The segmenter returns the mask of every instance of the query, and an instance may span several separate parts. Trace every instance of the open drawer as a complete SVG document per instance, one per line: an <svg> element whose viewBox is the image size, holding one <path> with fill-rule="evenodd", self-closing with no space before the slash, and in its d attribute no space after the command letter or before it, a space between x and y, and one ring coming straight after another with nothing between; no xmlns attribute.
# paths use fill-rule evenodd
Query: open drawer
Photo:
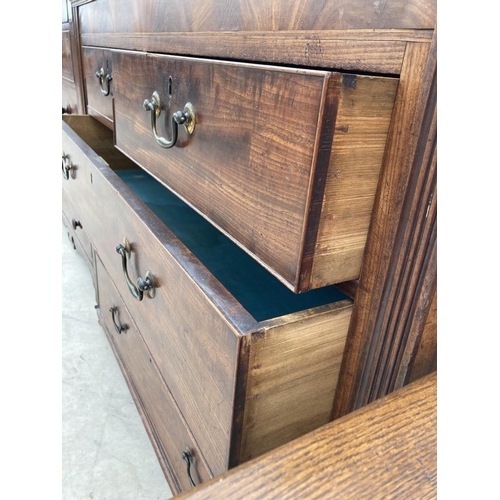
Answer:
<svg viewBox="0 0 500 500"><path fill-rule="evenodd" d="M296 293L358 278L360 270L398 82L395 78L345 74L339 72L214 60L113 50L113 75L116 146L198 211Z"/></svg>
<svg viewBox="0 0 500 500"><path fill-rule="evenodd" d="M90 172L92 181L86 184L84 205L86 228L104 268L136 325L161 377L172 395L213 476L306 433L329 421L353 303L333 286L295 295L224 235L143 170L130 168L130 161L115 152L106 158L113 132L89 116L63 117L63 140L69 153ZM151 400L150 405L161 405L161 400Z"/></svg>

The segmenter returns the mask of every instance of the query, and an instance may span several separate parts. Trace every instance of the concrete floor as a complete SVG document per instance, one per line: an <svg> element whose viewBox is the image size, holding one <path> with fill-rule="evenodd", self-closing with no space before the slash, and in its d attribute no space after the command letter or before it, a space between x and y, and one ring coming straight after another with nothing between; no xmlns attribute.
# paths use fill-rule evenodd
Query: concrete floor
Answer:
<svg viewBox="0 0 500 500"><path fill-rule="evenodd" d="M106 337L97 321L94 290L90 273L83 259L73 248L63 226L62 239L62 309L63 313L62 350L62 391L63 395L62 434L62 499L67 500L81 500L85 499L102 500L166 500L172 496L140 417Z"/></svg>

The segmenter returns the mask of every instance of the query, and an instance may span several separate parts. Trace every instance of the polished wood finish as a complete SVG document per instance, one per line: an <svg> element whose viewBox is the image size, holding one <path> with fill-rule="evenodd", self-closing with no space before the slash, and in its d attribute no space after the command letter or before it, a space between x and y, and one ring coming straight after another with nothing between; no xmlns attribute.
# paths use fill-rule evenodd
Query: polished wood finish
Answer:
<svg viewBox="0 0 500 500"><path fill-rule="evenodd" d="M82 43L86 45L164 53L167 46L169 53L184 55L196 54L200 56L232 60L264 62L274 64L281 64L359 72L360 71L396 75L400 73L407 39L412 38L427 44L432 33L428 31L419 31L411 35L407 32L396 32L392 30L375 31L371 30L331 31L255 32L205 32L155 33L102 33L82 35Z"/></svg>
<svg viewBox="0 0 500 500"><path fill-rule="evenodd" d="M324 186L324 172L327 168L341 75L314 71L303 71L182 58L117 52L115 58L116 146L158 178L270 269L287 285L294 288L301 287L301 266L303 246L315 238L314 229L318 221L313 219L311 231L307 225L309 207L322 198ZM169 123L171 114L190 101L199 115L194 133L190 137L181 127L178 146L168 150L160 148L151 134L150 115L144 111L142 102L156 90L165 102L162 123ZM168 76L173 78L173 98L168 98ZM162 135L171 136L170 126L161 126Z"/></svg>
<svg viewBox="0 0 500 500"><path fill-rule="evenodd" d="M89 227L93 244L135 323L212 473L216 475L239 463L327 422L331 411L342 352L353 303L347 300L258 323L181 243L107 165L105 152L110 149L111 131L89 116L64 117L63 140L76 164L85 167L76 171L76 178L86 179L78 188L78 195L87 200L81 210ZM144 297L140 302L131 296L124 279L120 255L115 252L116 245L122 243L124 236L131 242L132 252L127 265L133 280L151 270L157 285L155 298ZM308 409L300 415L282 409L295 406ZM120 215L111 221L101 215L107 211ZM113 157L114 168L120 168L120 160ZM68 123L80 133L80 138ZM83 139L92 144L95 152Z"/></svg>
<svg viewBox="0 0 500 500"><path fill-rule="evenodd" d="M97 257L97 275L99 286L99 321L104 328L110 341L122 362L121 364L127 373L127 377L136 405L140 406L149 423L152 440L156 442L159 453L160 462L166 475L173 474L178 492L189 489L190 485L186 471L186 464L182 458L182 452L189 449L194 459L190 472L197 483L208 480L212 475L178 409L166 384L163 379L152 355L145 344L135 323L103 266L101 261ZM126 330L120 333L115 332L114 324L121 326L126 324ZM110 310L111 306L116 309L114 321ZM166 470L170 465L173 470Z"/></svg>
<svg viewBox="0 0 500 500"><path fill-rule="evenodd" d="M431 303L436 276L436 104L436 38L429 50L421 44L409 43L399 86L385 160L378 191L361 274L355 300L355 306L346 346L333 415L337 418L403 385L407 380L411 357L408 353L415 355ZM419 311L415 314L416 300L425 282L427 287Z"/></svg>
<svg viewBox="0 0 500 500"><path fill-rule="evenodd" d="M335 132L321 211L318 233L315 246L313 266L311 276L312 288L318 288L332 283L332 276L336 277L334 282L343 282L358 278L359 275L381 167L398 83L396 79L344 75L342 82L342 88L335 127Z"/></svg>
<svg viewBox="0 0 500 500"><path fill-rule="evenodd" d="M67 29L62 29L62 106L63 112L67 113L78 112L78 99L73 66L73 61L71 55L71 26L67 24Z"/></svg>
<svg viewBox="0 0 500 500"><path fill-rule="evenodd" d="M241 458L241 462L247 461L302 435L328 422L330 415L352 309L350 301L345 300L322 307L262 322L263 333L255 334L251 345Z"/></svg>
<svg viewBox="0 0 500 500"><path fill-rule="evenodd" d="M246 332L250 325L258 329L256 323L220 286L216 287L210 274L202 268L161 222L127 188L107 166L103 159L95 153L86 152L93 166L93 176L85 195L87 202L87 217L91 219L92 239L100 258L125 301L158 365L160 370L214 473L226 471L229 453L228 438L231 434L233 410L232 403L241 331ZM115 247L122 242L126 236L132 245L132 254L128 265L133 280L151 270L157 282L157 293L154 299L146 298L140 303L131 296L123 276L120 256L115 252ZM74 132L63 125L63 135L73 140L80 151L84 151L86 145ZM232 313L231 320L239 325L238 331L219 311L222 304L225 310ZM121 215L112 224L100 214L109 212ZM211 332L193 337L190 332ZM185 263L186 270L178 264L178 260Z"/></svg>
<svg viewBox="0 0 500 500"><path fill-rule="evenodd" d="M358 499L367 498L375 500L393 498L437 499L437 375L433 373L369 405L271 452L258 459L249 462L185 494L178 496L178 500L241 499L310 499L327 498Z"/></svg>
<svg viewBox="0 0 500 500"><path fill-rule="evenodd" d="M73 67L72 63L71 54L71 42L69 28L68 30L62 30L62 77L72 83L74 83Z"/></svg>
<svg viewBox="0 0 500 500"><path fill-rule="evenodd" d="M397 84L397 79L359 76L186 58L114 52L115 83L116 146L140 164L227 234L292 289L299 292L358 277ZM190 136L181 128L178 146L166 150L159 146L152 135L149 113L145 113L142 103L156 90L164 101L161 134L170 137L170 114L183 108L190 101L199 115L194 133ZM172 76L173 97L168 99ZM340 99L339 119L335 120Z"/></svg>
<svg viewBox="0 0 500 500"><path fill-rule="evenodd" d="M112 129L113 127L113 81L110 82L109 89L109 95L104 95L101 90L99 79L95 76L97 71L104 70L104 75L112 75L113 71L112 54L110 50L95 48L82 48L83 76L85 86L87 109L87 113L94 117L105 125ZM106 82L103 82L103 89L107 89Z"/></svg>
<svg viewBox="0 0 500 500"><path fill-rule="evenodd" d="M363 0L297 3L296 7L279 0L257 0L258 9L252 10L242 2L220 5L212 1L190 0L168 2L127 0L74 0L72 9L74 40L90 46L293 66L307 68L364 73L367 81L373 76L397 76L399 82L382 161L382 168L359 278L339 286L355 300L331 417L337 419L402 386L423 377L436 366L436 219L436 4L434 0L394 0L368 3ZM233 353L237 361L233 377L233 405L236 410L226 422L228 453L215 446L207 454L223 467L237 465L251 447L258 449L258 443L247 444L243 420L251 413L246 389L258 395L260 382L265 388L268 381L258 379L252 371L251 355L256 356L262 330L247 325L249 334L242 335ZM140 219L147 212L148 230L162 243L152 247L155 255L165 251L164 226L138 203L130 205ZM83 147L96 169L108 179L113 197L132 199L107 171L104 162L87 147ZM232 323L225 313L228 303L220 289L210 292L213 282L209 277L199 282L225 323ZM229 317L245 323L246 313L236 306ZM95 205L104 214L111 210L104 199L97 199ZM186 254L167 246L174 257L186 264ZM133 276L143 275L143 256L132 271ZM73 56L76 71L81 67L79 49ZM162 316L151 322L156 328L169 320ZM400 415L415 408L410 404L396 410ZM264 416L266 412L254 406L255 414ZM272 403L272 396L264 391L260 394ZM193 266L188 276L199 278ZM205 454L206 443L196 442ZM90 212L93 201L92 197L86 201ZM350 443L345 441L345 450L351 449ZM251 377L257 382L250 388ZM269 417L270 426L277 420ZM353 483L348 478L343 486Z"/></svg>
<svg viewBox="0 0 500 500"><path fill-rule="evenodd" d="M149 33L162 32L275 31L371 29L433 29L435 25L436 11L436 0L396 0L380 3L363 0L331 0L327 2L319 2L315 0L306 0L292 5L285 0L255 0L251 2L235 1L222 3L216 0L174 0L166 3L156 0L101 0L85 5L81 10L82 23L84 27L83 33Z"/></svg>

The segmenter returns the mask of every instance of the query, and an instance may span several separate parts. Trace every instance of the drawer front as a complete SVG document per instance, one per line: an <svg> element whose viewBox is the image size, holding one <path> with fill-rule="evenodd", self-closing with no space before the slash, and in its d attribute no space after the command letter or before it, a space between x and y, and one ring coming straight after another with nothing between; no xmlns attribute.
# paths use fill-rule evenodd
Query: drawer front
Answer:
<svg viewBox="0 0 500 500"><path fill-rule="evenodd" d="M96 234L95 244L105 266L136 322L162 374L196 439L203 450L214 474L221 473L227 469L232 422L235 381L238 359L239 339L236 333L214 307L198 284L201 279L206 283L213 279L207 272L206 276L190 276L179 262L190 258L186 255L172 255L165 247L164 240L151 232L150 227L158 223L152 218L148 220L150 212L128 203L122 190L118 196L104 178L96 178L93 185L95 190ZM117 245L124 243L124 236L130 243L131 249L130 258L126 260L127 272L135 286L139 277L146 279L148 271L153 275L156 284L155 297L151 299L146 292L140 302L133 297L126 282L122 265L122 258L116 251ZM112 219L97 220L100 213L120 214Z"/></svg>
<svg viewBox="0 0 500 500"><path fill-rule="evenodd" d="M93 267L92 250L92 246L88 235L85 229L85 225L75 210L64 190L62 192L62 201L63 221L68 229L71 233L71 237L78 239L79 246L73 241L76 247L80 246L82 255L90 266Z"/></svg>
<svg viewBox="0 0 500 500"><path fill-rule="evenodd" d="M83 76L85 84L87 103L87 112L107 126L112 128L113 120L113 86L112 53L110 50L95 48L83 48L82 51Z"/></svg>
<svg viewBox="0 0 500 500"><path fill-rule="evenodd" d="M321 202L332 139L340 75L336 73L302 70L139 53L118 52L114 53L114 81L115 130L117 147L158 178L242 246L257 259L288 284L295 282L304 250L314 239L317 226L317 204ZM179 125L177 141L172 148L161 147L152 132L152 113L156 122L156 135L168 140L172 139L172 113L184 110L187 103L192 105L196 117L194 129L190 135L184 125ZM144 99L151 101L154 92L158 93L161 111L159 115L144 109Z"/></svg>
<svg viewBox="0 0 500 500"><path fill-rule="evenodd" d="M173 469L178 484L177 489L188 490L190 486L187 470L187 465L182 456L183 452L189 451L193 459L190 469L191 476L196 484L210 479L211 475L178 410L159 372L152 355L144 342L129 313L99 258L97 258L97 272L99 291L99 312L100 318L121 360L137 404L152 428L151 439L156 442L161 455L166 454L169 466Z"/></svg>

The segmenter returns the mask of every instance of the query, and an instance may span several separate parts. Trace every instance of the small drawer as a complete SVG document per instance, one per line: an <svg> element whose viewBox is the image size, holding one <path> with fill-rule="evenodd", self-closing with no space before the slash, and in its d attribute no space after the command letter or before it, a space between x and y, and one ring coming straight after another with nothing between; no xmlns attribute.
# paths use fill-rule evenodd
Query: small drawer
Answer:
<svg viewBox="0 0 500 500"><path fill-rule="evenodd" d="M96 261L99 296L99 316L121 365L135 401L141 414L146 421L147 427L166 475L170 475L170 484L177 484L178 492L189 489L190 484L186 463L183 458L183 452L189 453L191 459L189 470L192 480L196 485L213 477L212 476L189 432L151 355L126 307L98 257Z"/></svg>
<svg viewBox="0 0 500 500"><path fill-rule="evenodd" d="M69 237L74 246L85 259L90 268L94 268L93 261L93 255L91 242L85 229L84 224L71 203L66 193L62 190L62 201L63 223L67 228L69 233Z"/></svg>
<svg viewBox="0 0 500 500"><path fill-rule="evenodd" d="M113 70L112 51L105 49L82 47L82 54L83 75L86 94L87 110L88 114L96 118L109 128L113 129Z"/></svg>
<svg viewBox="0 0 500 500"><path fill-rule="evenodd" d="M296 293L358 278L398 82L395 78L348 75L335 72L269 66L164 55L116 51L113 55L116 146L198 211Z"/></svg>
<svg viewBox="0 0 500 500"><path fill-rule="evenodd" d="M97 161L89 158L93 166L93 180L88 201L92 240L103 263L140 332L150 353L214 475L297 437L329 421L353 303L332 286L295 295L224 235L143 170L121 170L127 160ZM67 123L63 123L63 134L73 134ZM89 117L81 117L90 126L96 121Z"/></svg>

